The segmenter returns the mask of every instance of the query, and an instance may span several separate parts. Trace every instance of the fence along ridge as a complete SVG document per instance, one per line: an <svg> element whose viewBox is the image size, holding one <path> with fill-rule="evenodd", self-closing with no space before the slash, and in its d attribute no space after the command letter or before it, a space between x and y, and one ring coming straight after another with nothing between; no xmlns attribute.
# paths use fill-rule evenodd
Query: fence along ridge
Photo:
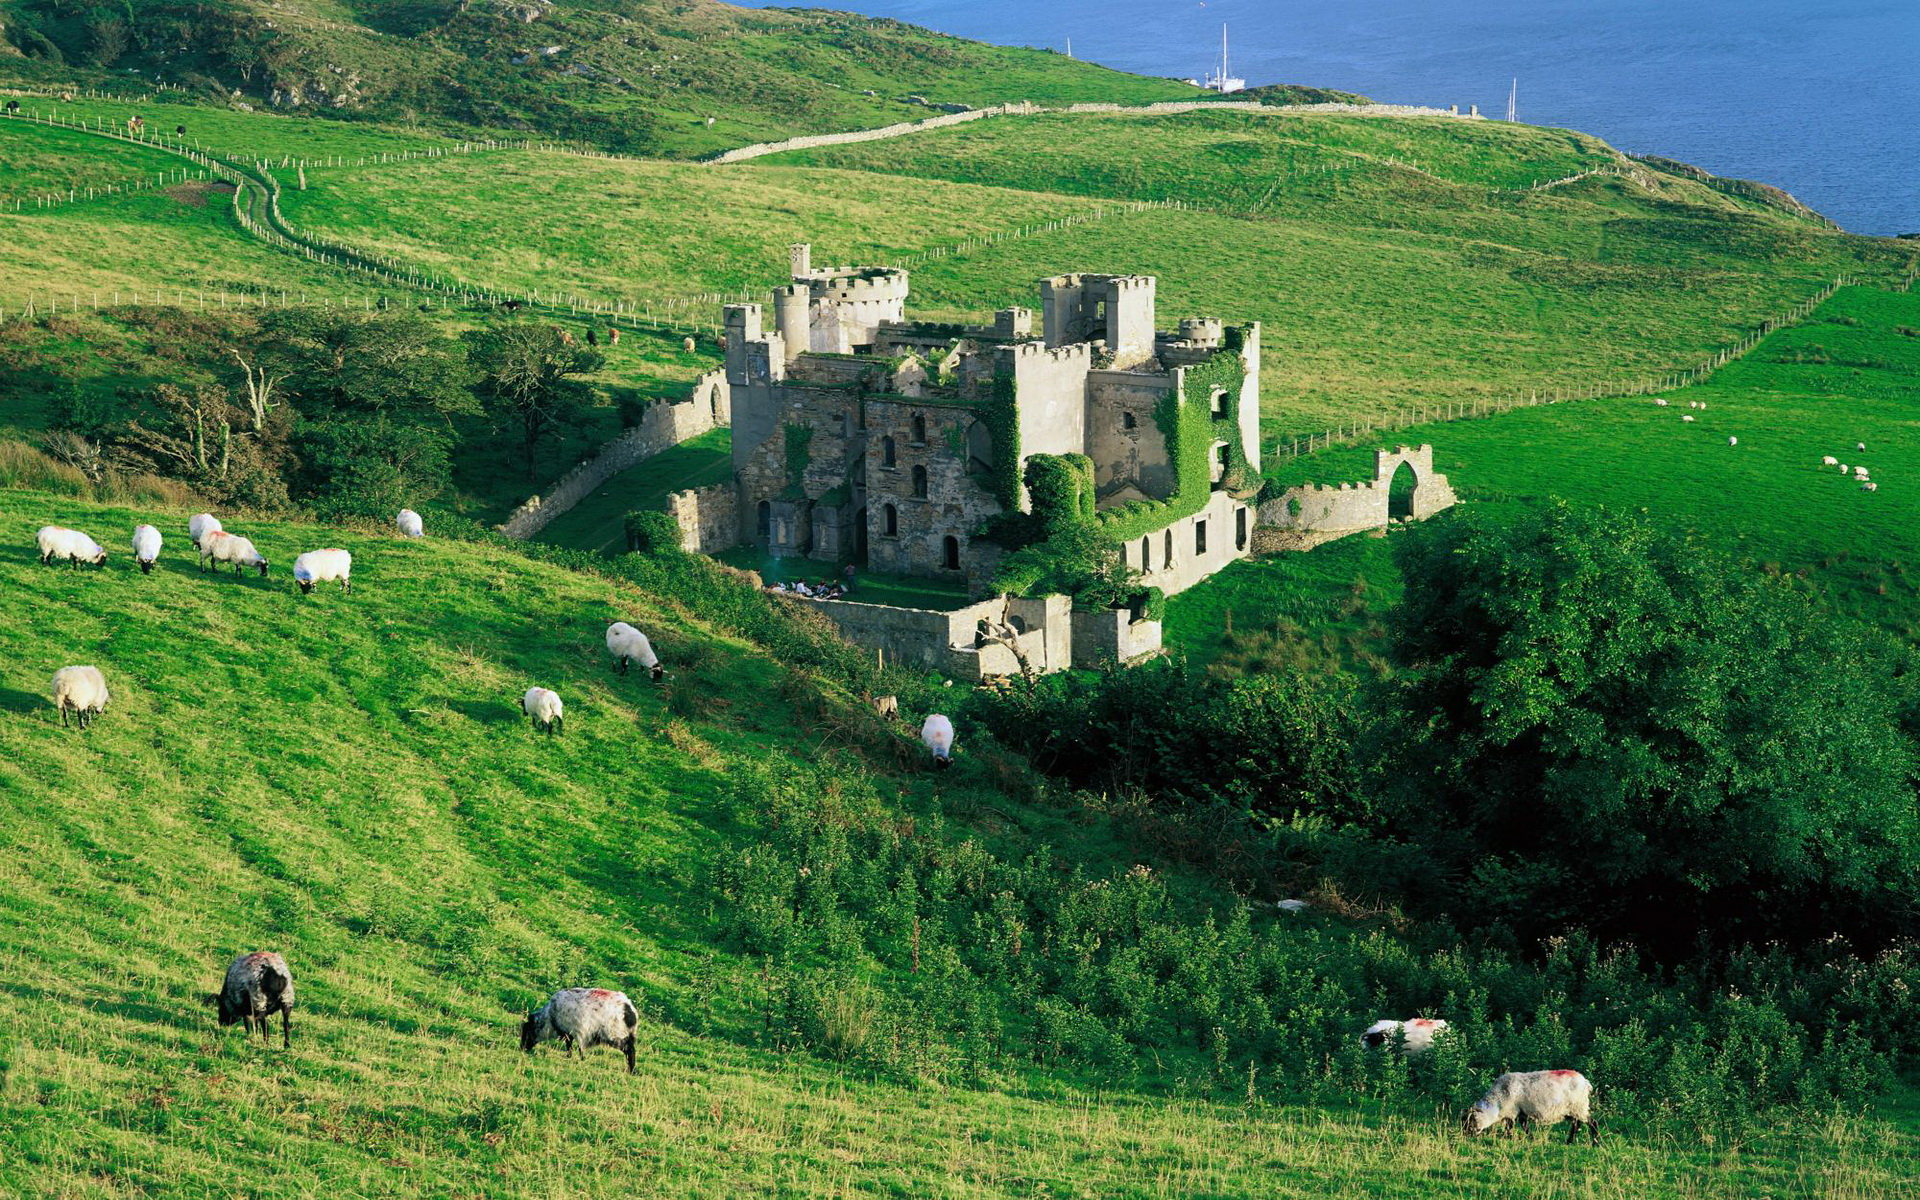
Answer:
<svg viewBox="0 0 1920 1200"><path fill-rule="evenodd" d="M1274 454L1289 460L1370 437L1375 433L1399 430L1415 425L1481 418L1546 404L1660 394L1703 383L1717 371L1752 352L1772 332L1798 324L1843 287L1860 285L1859 279L1841 275L1782 314L1763 319L1755 330L1708 356L1696 366L1657 377L1530 390L1526 395L1446 402L1436 406L1415 406L1383 419L1362 422L1275 443ZM1911 286L1916 274L1910 270L1900 291Z"/></svg>

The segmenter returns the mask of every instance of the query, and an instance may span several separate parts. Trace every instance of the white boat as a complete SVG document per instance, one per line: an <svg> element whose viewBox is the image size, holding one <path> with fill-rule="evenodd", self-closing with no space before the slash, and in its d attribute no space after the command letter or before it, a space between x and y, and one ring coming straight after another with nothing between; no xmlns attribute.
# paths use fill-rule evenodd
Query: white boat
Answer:
<svg viewBox="0 0 1920 1200"><path fill-rule="evenodd" d="M1223 22L1222 35L1222 53L1218 71L1207 76L1204 87L1224 95L1242 91L1247 87L1246 79L1233 76L1230 72L1227 35L1227 27Z"/></svg>

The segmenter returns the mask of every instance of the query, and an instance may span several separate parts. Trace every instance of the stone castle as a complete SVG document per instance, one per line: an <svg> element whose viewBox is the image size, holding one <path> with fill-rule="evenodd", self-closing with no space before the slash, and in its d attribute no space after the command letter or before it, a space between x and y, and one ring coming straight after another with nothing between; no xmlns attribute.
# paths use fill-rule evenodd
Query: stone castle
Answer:
<svg viewBox="0 0 1920 1200"><path fill-rule="evenodd" d="M1156 329L1155 279L1143 276L1063 275L1040 281L1039 329L1029 308L1001 309L988 326L909 321L907 272L885 267L815 268L807 245L791 249L791 282L773 291L771 329L761 304L732 305L725 310L726 377L731 396L737 541L763 546L772 556L855 562L890 574L965 579L981 594L1001 553L980 531L997 514L1029 507L1022 470L1032 455L1083 455L1092 462L1096 508L1125 539L1126 562L1143 573L1143 583L1172 594L1251 551L1253 514L1247 480L1257 483L1260 327L1191 317L1171 332Z"/></svg>

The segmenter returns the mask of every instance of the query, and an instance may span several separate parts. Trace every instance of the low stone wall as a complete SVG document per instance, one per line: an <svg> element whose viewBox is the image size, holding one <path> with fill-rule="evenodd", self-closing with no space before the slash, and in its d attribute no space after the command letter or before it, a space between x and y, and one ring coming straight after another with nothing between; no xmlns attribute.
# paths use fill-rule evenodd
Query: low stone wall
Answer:
<svg viewBox="0 0 1920 1200"><path fill-rule="evenodd" d="M880 128L800 136L776 142L748 145L724 152L704 161L712 165L722 165L786 151L888 139L912 133L961 124L998 115L1041 111L1030 104L997 106L939 115L913 122L903 122Z"/></svg>
<svg viewBox="0 0 1920 1200"><path fill-rule="evenodd" d="M689 552L711 554L731 548L739 543L738 488L731 480L704 488L687 490L671 494L667 501L667 511L679 524L682 534L682 548Z"/></svg>
<svg viewBox="0 0 1920 1200"><path fill-rule="evenodd" d="M1372 480L1331 485L1305 484L1286 490L1280 497L1260 503L1254 545L1257 554L1306 549L1354 533L1387 527L1391 518L1391 489L1394 476L1403 464L1412 470L1415 482L1406 519L1423 520L1453 505L1457 499L1446 477L1433 470L1433 447L1429 445L1375 451L1375 474Z"/></svg>
<svg viewBox="0 0 1920 1200"><path fill-rule="evenodd" d="M950 612L793 597L792 603L811 605L834 622L848 640L882 652L889 660L938 672L968 682L1021 673L1022 665L1041 674L1117 661L1130 664L1161 650L1161 623L1132 620L1127 612L1075 613L1068 596L1054 595L1029 599L993 597ZM1012 647L999 640L979 645L982 621L996 629L1010 626L1018 631Z"/></svg>
<svg viewBox="0 0 1920 1200"><path fill-rule="evenodd" d="M506 536L521 540L530 539L554 519L566 512L616 474L690 438L730 424L730 391L723 371L702 375L688 400L672 402L660 401L646 408L639 424L604 446L593 458L581 462L556 481L545 495L532 497L516 509L497 529Z"/></svg>
<svg viewBox="0 0 1920 1200"><path fill-rule="evenodd" d="M1162 648L1162 622L1149 620L1134 620L1127 610L1107 610L1098 612L1073 612L1071 616L1072 638L1072 666L1077 669L1097 669L1111 663L1127 665L1159 653Z"/></svg>

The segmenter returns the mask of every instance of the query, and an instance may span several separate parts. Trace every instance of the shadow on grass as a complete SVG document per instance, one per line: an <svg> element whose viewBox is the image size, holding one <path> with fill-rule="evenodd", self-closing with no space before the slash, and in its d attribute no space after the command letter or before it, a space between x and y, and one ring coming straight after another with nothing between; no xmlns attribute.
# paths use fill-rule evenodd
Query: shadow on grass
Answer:
<svg viewBox="0 0 1920 1200"><path fill-rule="evenodd" d="M4 687L0 687L0 711L28 714L41 709L52 711L52 702L47 696Z"/></svg>
<svg viewBox="0 0 1920 1200"><path fill-rule="evenodd" d="M522 723L527 719L519 709L519 696L508 696L497 699L456 699L448 698L441 701L450 710L477 723L492 726L497 726Z"/></svg>

